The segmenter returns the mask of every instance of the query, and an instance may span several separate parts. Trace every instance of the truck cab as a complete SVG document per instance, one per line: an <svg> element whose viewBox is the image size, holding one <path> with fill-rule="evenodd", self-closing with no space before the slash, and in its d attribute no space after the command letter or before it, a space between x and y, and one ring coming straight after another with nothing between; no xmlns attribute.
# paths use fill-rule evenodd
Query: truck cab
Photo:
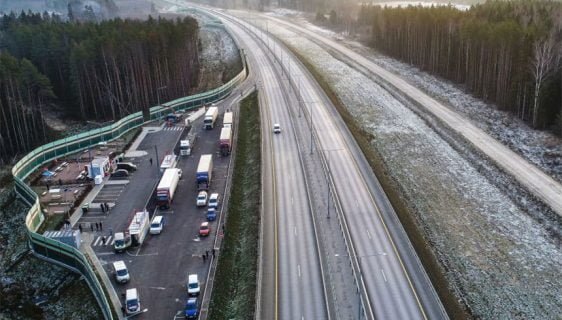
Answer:
<svg viewBox="0 0 562 320"><path fill-rule="evenodd" d="M115 241L113 246L115 252L122 252L124 251L131 246L132 242L131 243L131 238L129 235L122 232L115 233L115 237L114 235Z"/></svg>

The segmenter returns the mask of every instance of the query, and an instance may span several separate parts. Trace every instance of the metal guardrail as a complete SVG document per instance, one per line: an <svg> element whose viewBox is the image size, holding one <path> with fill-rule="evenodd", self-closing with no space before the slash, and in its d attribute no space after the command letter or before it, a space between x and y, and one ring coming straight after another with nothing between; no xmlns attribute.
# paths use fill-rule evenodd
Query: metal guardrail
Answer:
<svg viewBox="0 0 562 320"><path fill-rule="evenodd" d="M104 292L103 288L86 256L76 248L41 235L37 231L45 219L42 213L38 195L23 181L35 170L46 163L54 159L89 148L99 143L115 140L131 130L151 121L161 119L170 112L196 108L209 103L221 100L230 94L233 88L246 78L247 74L246 63L242 55L243 67L242 71L227 83L220 87L203 93L177 99L155 107L150 108L150 119L145 121L141 112L134 113L108 126L88 131L80 134L43 145L33 150L14 165L12 172L15 184L14 189L19 198L29 205L30 209L25 220L30 248L36 256L67 268L84 276L97 301L106 320L114 320L114 314L121 311L112 309Z"/></svg>

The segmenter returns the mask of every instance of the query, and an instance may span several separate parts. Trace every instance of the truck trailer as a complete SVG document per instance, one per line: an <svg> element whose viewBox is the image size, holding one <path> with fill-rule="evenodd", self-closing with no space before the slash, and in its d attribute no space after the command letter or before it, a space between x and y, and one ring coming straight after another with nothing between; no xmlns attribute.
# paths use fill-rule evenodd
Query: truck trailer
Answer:
<svg viewBox="0 0 562 320"><path fill-rule="evenodd" d="M233 122L233 112L226 112L224 113L223 122L223 128L232 128Z"/></svg>
<svg viewBox="0 0 562 320"><path fill-rule="evenodd" d="M180 169L176 168L170 168L166 169L157 187L156 192L156 202L158 206L162 209L166 209L170 207L172 201L180 178Z"/></svg>
<svg viewBox="0 0 562 320"><path fill-rule="evenodd" d="M216 107L210 107L207 111L204 118L204 125L205 129L209 130L214 128L215 123L218 117L218 108Z"/></svg>
<svg viewBox="0 0 562 320"><path fill-rule="evenodd" d="M211 182L212 174L213 162L211 153L205 155L201 155L199 163L197 168L196 175L196 179L198 190L207 190L209 187Z"/></svg>
<svg viewBox="0 0 562 320"><path fill-rule="evenodd" d="M231 150L232 142L232 131L230 127L225 127L221 129L221 132L219 140L219 148L222 156L226 156L230 154Z"/></svg>
<svg viewBox="0 0 562 320"><path fill-rule="evenodd" d="M129 226L128 231L129 235L131 238L131 246L137 246L142 244L149 230L150 224L150 219L148 211L145 210L140 212L136 212Z"/></svg>
<svg viewBox="0 0 562 320"><path fill-rule="evenodd" d="M167 169L171 168L175 168L177 164L177 156L174 154L170 154L165 156L160 166L160 172L162 173Z"/></svg>

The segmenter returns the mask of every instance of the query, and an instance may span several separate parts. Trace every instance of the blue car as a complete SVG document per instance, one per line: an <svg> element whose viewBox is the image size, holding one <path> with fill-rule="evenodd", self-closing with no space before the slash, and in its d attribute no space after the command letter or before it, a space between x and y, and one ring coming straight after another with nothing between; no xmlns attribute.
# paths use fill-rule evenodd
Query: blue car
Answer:
<svg viewBox="0 0 562 320"><path fill-rule="evenodd" d="M216 220L216 209L214 208L208 208L208 210L206 216L206 217L208 221L212 221Z"/></svg>
<svg viewBox="0 0 562 320"><path fill-rule="evenodd" d="M196 319L198 315L198 302L197 298L189 298L186 303L185 312L185 318L188 319Z"/></svg>

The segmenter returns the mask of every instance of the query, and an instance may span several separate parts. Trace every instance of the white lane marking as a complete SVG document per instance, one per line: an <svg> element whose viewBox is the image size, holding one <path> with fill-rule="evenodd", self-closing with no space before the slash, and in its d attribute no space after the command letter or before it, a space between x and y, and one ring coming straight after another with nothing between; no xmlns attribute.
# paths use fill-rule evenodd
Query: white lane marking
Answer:
<svg viewBox="0 0 562 320"><path fill-rule="evenodd" d="M297 265L298 276L300 279L301 275L301 270L300 265Z"/></svg>
<svg viewBox="0 0 562 320"><path fill-rule="evenodd" d="M296 237L297 233L297 229L295 225L294 230L294 234Z"/></svg>
<svg viewBox="0 0 562 320"><path fill-rule="evenodd" d="M98 236L92 245L93 246L97 246L98 242L101 240L101 236L99 236L99 238Z"/></svg>
<svg viewBox="0 0 562 320"><path fill-rule="evenodd" d="M106 239L105 244L108 245L111 243L112 245L112 240L113 236L108 236L110 237Z"/></svg>
<svg viewBox="0 0 562 320"><path fill-rule="evenodd" d="M368 238L371 240L372 238L370 233L368 229L366 230Z"/></svg>
<svg viewBox="0 0 562 320"><path fill-rule="evenodd" d="M148 287L151 289L164 290L167 288L163 287Z"/></svg>
<svg viewBox="0 0 562 320"><path fill-rule="evenodd" d="M294 205L294 199L295 198L291 197L291 204Z"/></svg>
<svg viewBox="0 0 562 320"><path fill-rule="evenodd" d="M387 278L386 277L383 269L381 269L381 272L385 282L387 282Z"/></svg>
<svg viewBox="0 0 562 320"><path fill-rule="evenodd" d="M114 245L115 239L112 239L111 243L110 244L112 247Z"/></svg>

